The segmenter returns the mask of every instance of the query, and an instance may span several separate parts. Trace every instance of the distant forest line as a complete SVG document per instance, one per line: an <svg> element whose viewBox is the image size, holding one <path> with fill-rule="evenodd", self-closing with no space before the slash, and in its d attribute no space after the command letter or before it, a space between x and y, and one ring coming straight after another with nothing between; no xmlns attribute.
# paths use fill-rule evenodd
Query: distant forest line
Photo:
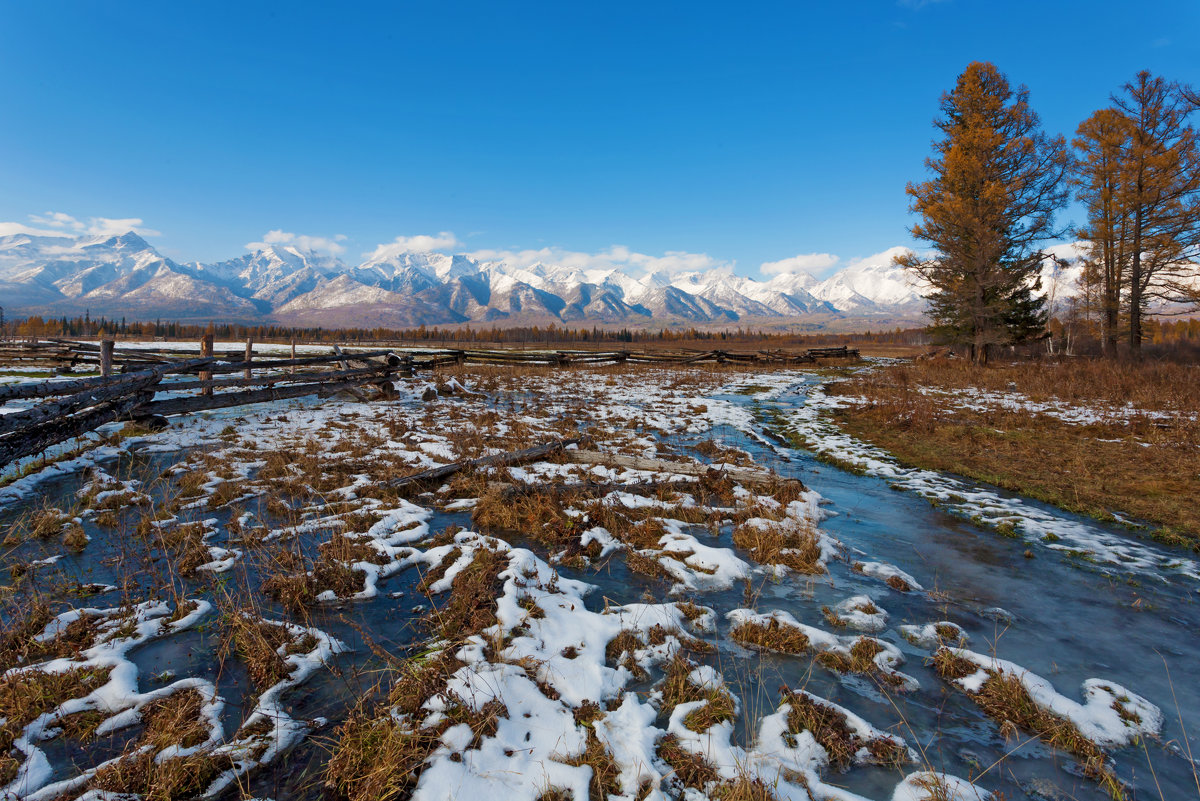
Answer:
<svg viewBox="0 0 1200 801"><path fill-rule="evenodd" d="M52 318L34 316L18 321L0 321L0 336L10 339L49 338L106 338L134 340L193 340L209 333L223 341L252 339L256 342L313 343L400 342L418 345L456 347L485 345L556 344L596 345L681 346L690 343L714 345L724 343L763 348L844 344L886 344L920 346L931 344L928 330L920 327L897 327L879 331L788 333L748 329L662 328L576 328L554 325L480 328L476 327L358 328L297 327L227 323L200 324L171 321L141 322L85 316ZM1200 344L1200 319L1150 319L1146 323L1147 341L1154 344ZM1052 319L1048 327L1050 335L1061 335L1064 325Z"/></svg>

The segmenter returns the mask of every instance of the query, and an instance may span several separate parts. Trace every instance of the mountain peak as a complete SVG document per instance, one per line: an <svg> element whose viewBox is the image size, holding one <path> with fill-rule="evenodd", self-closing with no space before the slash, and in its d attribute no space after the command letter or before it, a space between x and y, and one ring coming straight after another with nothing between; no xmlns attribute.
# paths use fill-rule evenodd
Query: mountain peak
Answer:
<svg viewBox="0 0 1200 801"><path fill-rule="evenodd" d="M92 248L97 247L107 247L115 249L136 250L154 250L139 234L131 230L121 234L101 237L97 237L83 246Z"/></svg>
<svg viewBox="0 0 1200 801"><path fill-rule="evenodd" d="M147 315L185 319L194 314L199 297L224 306L241 321L250 313L271 321L291 320L319 324L352 321L357 308L362 320L414 321L426 324L503 321L510 324L587 323L788 325L797 318L827 320L850 314L917 318L920 296L890 259L858 262L820 282L808 273L780 274L766 281L737 275L726 269L634 275L611 266L593 268L550 260L531 263L481 260L466 253L381 250L352 267L330 254L282 242L217 263L180 265L159 255L138 233L131 231L114 236L87 238L6 238L0 251L0 280L12 289L12 311L18 314L52 314L68 311L86 299L95 314L105 314L107 309L148 309Z"/></svg>

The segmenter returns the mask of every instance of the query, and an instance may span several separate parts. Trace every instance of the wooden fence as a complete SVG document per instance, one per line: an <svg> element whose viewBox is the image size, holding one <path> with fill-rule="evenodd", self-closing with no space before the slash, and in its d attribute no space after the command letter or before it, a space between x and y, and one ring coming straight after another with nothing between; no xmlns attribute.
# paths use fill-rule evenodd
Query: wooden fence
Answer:
<svg viewBox="0 0 1200 801"><path fill-rule="evenodd" d="M801 352L767 351L521 351L507 350L345 351L334 345L331 354L297 356L294 344L290 356L255 351L250 341L240 350L216 352L211 336L203 338L199 352L167 347L155 349L118 348L110 339L97 344L61 341L0 346L0 364L60 368L96 365L101 376L0 385L0 406L12 400L40 400L29 408L0 414L0 467L119 420L132 420L163 426L165 416L315 395L327 396L346 390L362 400L393 397L395 379L450 365L543 365L559 367L627 363L690 365L704 363L783 365L858 358L858 351L843 347L812 349Z"/></svg>

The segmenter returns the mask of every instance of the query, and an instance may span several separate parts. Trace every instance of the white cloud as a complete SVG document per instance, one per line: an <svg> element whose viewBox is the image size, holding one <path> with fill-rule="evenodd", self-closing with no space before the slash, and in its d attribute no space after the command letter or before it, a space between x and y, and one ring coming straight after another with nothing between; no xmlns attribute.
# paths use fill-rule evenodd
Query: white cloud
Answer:
<svg viewBox="0 0 1200 801"><path fill-rule="evenodd" d="M617 269L638 276L662 271L672 275L685 272L722 269L731 271L734 263L720 261L706 254L681 251L668 251L659 256L636 252L625 246L615 245L596 253L569 250L559 247L546 247L535 249L479 249L464 254L478 261L501 261L512 267L526 269L539 263L568 269L609 271ZM465 245L452 232L444 231L436 235L397 236L393 241L378 245L372 252L362 254L369 260L380 260L406 252L448 251Z"/></svg>
<svg viewBox="0 0 1200 801"><path fill-rule="evenodd" d="M114 236L131 231L143 236L160 236L162 232L144 227L142 218L129 218L119 219L95 217L89 219L89 223L85 231L88 235L99 236Z"/></svg>
<svg viewBox="0 0 1200 801"><path fill-rule="evenodd" d="M480 261L502 261L511 266L522 268L529 268L539 263L586 271L594 270L605 271L618 270L638 276L661 272L672 275L686 272L720 270L731 272L734 264L721 261L703 253L692 253L684 251L667 251L659 257L634 251L623 245L614 245L605 250L595 253L572 251L557 247L521 250L501 250L491 249L477 250L466 254Z"/></svg>
<svg viewBox="0 0 1200 801"><path fill-rule="evenodd" d="M298 234L283 231L278 228L267 232L260 241L247 243L245 247L251 251L257 251L264 250L272 246L291 247L305 251L322 252L332 255L337 255L345 252L345 247L340 243L346 239L345 235L339 234L331 238Z"/></svg>
<svg viewBox="0 0 1200 801"><path fill-rule="evenodd" d="M812 274L817 271L825 270L837 264L840 260L838 256L828 253L811 253L809 254L801 254L777 261L763 263L760 267L760 271L766 275L803 272Z"/></svg>
<svg viewBox="0 0 1200 801"><path fill-rule="evenodd" d="M847 264L845 269L849 270L854 268L868 266L886 266L890 265L894 258L907 253L912 252L912 248L900 246L895 246L881 252L864 257L853 259Z"/></svg>
<svg viewBox="0 0 1200 801"><path fill-rule="evenodd" d="M74 217L65 213L49 211L42 215L29 215L29 219L34 223L52 226L58 228L70 229L74 230L81 231L86 227L85 224Z"/></svg>
<svg viewBox="0 0 1200 801"><path fill-rule="evenodd" d="M70 234L61 230L37 229L18 222L0 222L0 236L24 235L33 236L61 237Z"/></svg>
<svg viewBox="0 0 1200 801"><path fill-rule="evenodd" d="M373 261L380 260L406 252L420 252L441 251L456 248L462 244L452 232L444 231L434 235L398 236L391 242L378 245L373 251L363 254L367 259Z"/></svg>
<svg viewBox="0 0 1200 801"><path fill-rule="evenodd" d="M29 219L36 224L46 226L56 230L38 230L29 228L15 232L46 236L63 236L61 235L108 237L120 235L131 231L143 236L161 236L160 232L143 226L144 220L140 218L121 218L89 217L85 222L73 216L60 212L48 211L39 215L29 215ZM0 226L24 227L17 223L0 223Z"/></svg>

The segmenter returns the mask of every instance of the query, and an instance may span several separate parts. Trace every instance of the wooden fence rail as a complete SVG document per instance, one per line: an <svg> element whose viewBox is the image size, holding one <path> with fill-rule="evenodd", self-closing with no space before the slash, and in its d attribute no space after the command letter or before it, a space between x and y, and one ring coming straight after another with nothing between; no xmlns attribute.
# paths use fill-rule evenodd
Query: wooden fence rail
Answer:
<svg viewBox="0 0 1200 801"><path fill-rule="evenodd" d="M825 358L858 358L858 351L846 348L822 348L803 351L599 351L569 350L539 351L479 350L345 351L333 345L332 353L297 357L293 346L290 358L254 350L252 341L239 351L217 352L207 337L200 352L166 348L149 351L115 347L111 341L95 344L57 340L46 343L6 343L0 346L0 364L71 366L93 363L102 367L103 376L0 385L0 406L11 400L42 400L30 408L0 414L0 467L122 419L162 422L164 416L346 391L365 401L369 399L363 390L374 388L379 399L394 396L394 378L451 365L536 365L562 367L627 363L690 365L709 362L770 365L812 363ZM215 378L241 372L241 378ZM297 366L311 369L296 373Z"/></svg>
<svg viewBox="0 0 1200 801"><path fill-rule="evenodd" d="M29 408L0 414L0 466L41 452L45 449L90 432L103 425L123 419L159 422L166 416L343 391L357 392L366 401L359 387L374 385L380 397L394 396L393 381L403 360L387 350L352 354L340 353L299 358L255 358L251 347L239 354L236 362L221 362L209 345L203 350L213 356L161 362L123 361L122 369L137 368L130 372L78 379L31 382L0 386L0 406L11 400L41 400ZM119 364L124 353L105 344L96 353ZM296 365L312 367L324 366L331 369L293 372ZM212 376L241 372L241 378L217 379ZM245 391L219 391L236 387L254 387ZM351 361L355 367L339 370Z"/></svg>

